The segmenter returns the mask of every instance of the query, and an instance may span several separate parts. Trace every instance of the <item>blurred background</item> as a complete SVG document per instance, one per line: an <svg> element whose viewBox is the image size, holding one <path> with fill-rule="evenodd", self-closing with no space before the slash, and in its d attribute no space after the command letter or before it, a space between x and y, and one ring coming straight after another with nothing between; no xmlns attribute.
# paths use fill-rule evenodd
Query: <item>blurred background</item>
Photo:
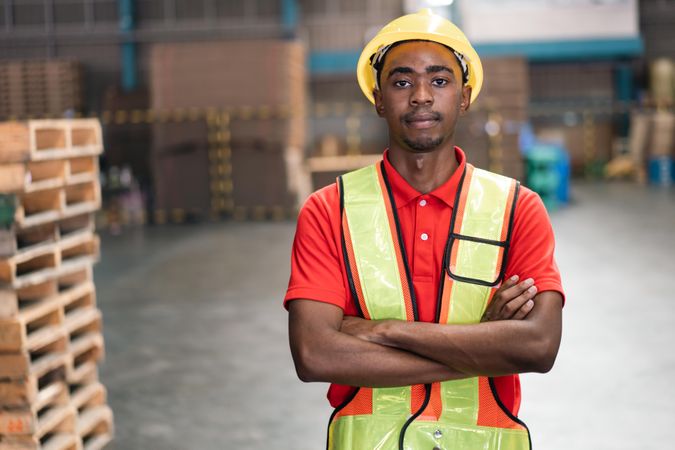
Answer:
<svg viewBox="0 0 675 450"><path fill-rule="evenodd" d="M296 379L288 349L285 312L281 306L289 273L290 252L298 209L310 192L333 182L337 175L378 161L387 143L387 128L357 87L355 65L362 48L390 19L428 7L452 20L465 32L482 58L486 81L478 99L458 125L456 141L474 165L519 179L542 196L556 231L558 260L567 296L563 342L556 367L547 375L524 375L522 417L531 427L535 448L649 449L669 447L674 420L675 312L670 292L675 269L675 114L675 0L94 0L1 0L0 11L0 319L0 381L0 408L11 413L5 423L0 412L0 448L218 449L233 448L321 449L329 415L324 385L304 385ZM58 354L73 361L44 368L35 361ZM87 282L86 300L69 292Z"/></svg>

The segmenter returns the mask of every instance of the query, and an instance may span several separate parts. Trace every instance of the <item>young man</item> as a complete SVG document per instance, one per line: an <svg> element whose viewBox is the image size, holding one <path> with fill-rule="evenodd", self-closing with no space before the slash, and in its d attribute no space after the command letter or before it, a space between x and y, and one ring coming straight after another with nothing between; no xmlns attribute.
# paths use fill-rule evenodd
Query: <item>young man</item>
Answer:
<svg viewBox="0 0 675 450"><path fill-rule="evenodd" d="M474 168L454 142L455 124L478 94L483 80L480 60L463 33L446 19L424 11L397 19L384 27L364 49L357 68L360 86L389 127L389 145L381 163L341 176L337 183L313 193L300 213L293 249L291 277L284 304L289 310L290 345L298 374L301 380L331 382L328 397L335 409L328 429L328 448L343 450L390 449L530 449L529 430L517 417L520 401L519 372L548 372L554 363L561 337L562 286L553 255L555 238L540 197L514 180Z"/></svg>

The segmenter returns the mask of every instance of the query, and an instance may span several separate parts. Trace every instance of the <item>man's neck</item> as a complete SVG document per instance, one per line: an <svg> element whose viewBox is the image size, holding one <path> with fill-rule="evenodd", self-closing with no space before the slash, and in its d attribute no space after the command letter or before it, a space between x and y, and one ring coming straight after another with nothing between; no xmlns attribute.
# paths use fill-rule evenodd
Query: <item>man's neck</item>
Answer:
<svg viewBox="0 0 675 450"><path fill-rule="evenodd" d="M426 153L413 153L409 151L392 146L388 152L388 160L401 176L414 188L419 192L425 194L434 190L446 182L453 174L459 166L453 146L449 146Z"/></svg>

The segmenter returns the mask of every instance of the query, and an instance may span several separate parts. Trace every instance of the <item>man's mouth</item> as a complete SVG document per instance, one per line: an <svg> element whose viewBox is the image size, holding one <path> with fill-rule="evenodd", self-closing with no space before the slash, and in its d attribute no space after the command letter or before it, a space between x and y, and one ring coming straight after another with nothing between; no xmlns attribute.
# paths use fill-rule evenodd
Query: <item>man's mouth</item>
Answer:
<svg viewBox="0 0 675 450"><path fill-rule="evenodd" d="M404 120L407 126L416 129L425 129L433 127L440 121L440 113L409 113L404 116Z"/></svg>

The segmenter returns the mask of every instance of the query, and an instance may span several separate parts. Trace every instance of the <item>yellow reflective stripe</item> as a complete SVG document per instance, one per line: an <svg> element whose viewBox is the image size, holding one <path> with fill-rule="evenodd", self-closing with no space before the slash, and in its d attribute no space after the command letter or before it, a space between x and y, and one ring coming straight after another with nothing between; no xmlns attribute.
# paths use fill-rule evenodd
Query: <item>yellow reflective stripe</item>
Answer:
<svg viewBox="0 0 675 450"><path fill-rule="evenodd" d="M409 414L410 408L410 404L411 390L409 386L385 388L376 388L372 390L373 406L373 415L397 416Z"/></svg>
<svg viewBox="0 0 675 450"><path fill-rule="evenodd" d="M376 416L370 415L342 416L330 426L328 450L397 450L400 432L407 418L405 414L394 416Z"/></svg>
<svg viewBox="0 0 675 450"><path fill-rule="evenodd" d="M382 190L375 165L346 174L342 178L344 209L357 271L351 275L359 278L364 301L371 319L407 319L404 296L394 243L398 237L392 235L385 200L387 193ZM385 449L396 449L400 431L410 414L411 390L409 386L372 389L372 414L338 416L329 426L329 448L338 450Z"/></svg>
<svg viewBox="0 0 675 450"><path fill-rule="evenodd" d="M469 185L469 190L459 233L465 236L470 236L500 242L503 226L509 226L504 220L505 211L508 201L513 180L479 169L474 169ZM496 269L499 265L499 257L500 247L493 245L465 240L460 240L456 250L457 254L455 274L462 277L484 280L494 280L498 274Z"/></svg>
<svg viewBox="0 0 675 450"><path fill-rule="evenodd" d="M474 425L477 423L478 413L478 378L474 377L458 380L446 381L441 383L441 391L442 409L441 420L457 424Z"/></svg>
<svg viewBox="0 0 675 450"><path fill-rule="evenodd" d="M488 300L490 291L489 287L457 281L453 281L451 289L450 304L447 322L449 324L463 324L478 323L481 318ZM458 253L458 269L459 263L461 254L471 250L462 245L465 241L459 243Z"/></svg>
<svg viewBox="0 0 675 450"><path fill-rule="evenodd" d="M405 304L394 244L396 237L391 234L384 197L379 182L376 168L374 165L343 175L344 203L344 210L349 228L358 275L362 288L364 300L372 320L385 319L406 320Z"/></svg>
<svg viewBox="0 0 675 450"><path fill-rule="evenodd" d="M462 223L461 234L479 237L483 239L500 240L505 210L513 180L508 178L479 169L475 167L469 188L469 193Z"/></svg>
<svg viewBox="0 0 675 450"><path fill-rule="evenodd" d="M404 450L433 449L431 448L458 449L507 450L525 450L530 449L527 431L521 430L475 426L468 428L461 425L449 423L421 422L416 428L414 435L406 435Z"/></svg>
<svg viewBox="0 0 675 450"><path fill-rule="evenodd" d="M508 200L512 180L474 168L468 184L468 192L459 234L498 241L501 237L505 210ZM441 382L441 395L443 406L442 418L453 423L475 425L478 417L478 377L459 380ZM469 278L491 280L496 277L500 247L460 239L456 249L457 254L455 274ZM447 324L466 324L479 322L486 307L490 292L489 287L454 280L451 287L450 303Z"/></svg>
<svg viewBox="0 0 675 450"><path fill-rule="evenodd" d="M467 199L461 223L460 235L468 236L497 241L501 240L503 227L509 224L504 220L513 180L480 169L474 168L469 182ZM498 275L500 252L500 246L470 241L461 238L456 242L454 274L464 277L483 280L494 280ZM449 314L447 323L479 323L489 298L490 287L455 281L452 286Z"/></svg>

